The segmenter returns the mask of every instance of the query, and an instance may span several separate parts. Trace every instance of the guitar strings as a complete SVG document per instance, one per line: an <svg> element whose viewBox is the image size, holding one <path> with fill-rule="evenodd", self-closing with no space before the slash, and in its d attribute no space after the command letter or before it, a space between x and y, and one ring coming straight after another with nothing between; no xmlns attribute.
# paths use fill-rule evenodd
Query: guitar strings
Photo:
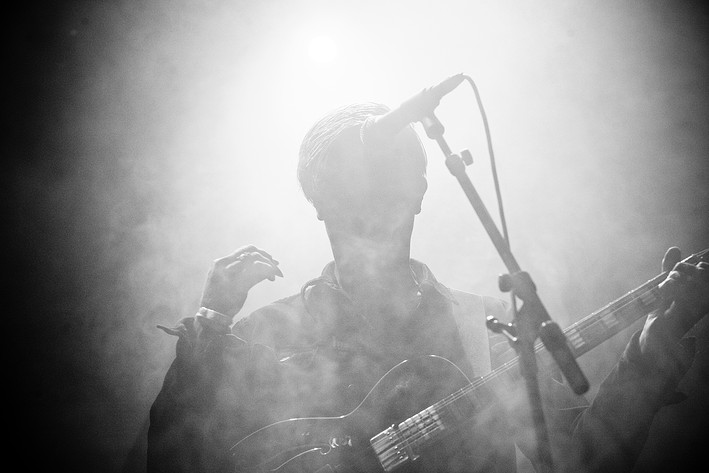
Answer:
<svg viewBox="0 0 709 473"><path fill-rule="evenodd" d="M663 273L648 281L626 295L595 312L588 317L569 327L567 331L574 329L579 332L599 323L605 326L600 314L618 312L639 300L647 307L651 306L660 299L656 293L659 281L665 277L667 273ZM437 414L439 410L445 409L460 399L472 393L477 389L495 378L508 373L510 369L518 365L519 358L515 358L504 364L495 370L481 377L477 378L470 384L460 389L418 414L423 418L432 416L432 412ZM406 425L397 433L410 449L412 444L416 444L423 438L434 434L439 428L438 423L434 422L424 425L424 429L418 427L419 423L413 421L410 425ZM682 262L689 262L699 260L709 253L708 249L687 258ZM416 433L410 436L401 436L406 430L416 428ZM642 302L642 297L648 295L652 296L649 303ZM538 344L535 348L535 353L543 349L543 344ZM416 416L412 416L398 425L400 426ZM378 445L387 438L371 443ZM423 412L427 412L424 417Z"/></svg>
<svg viewBox="0 0 709 473"><path fill-rule="evenodd" d="M568 331L574 329L580 332L583 329L587 329L592 326L599 323L605 326L603 321L601 315L610 312L619 312L629 305L634 303L639 300L646 306L650 306L661 298L657 291L657 287L661 281L668 274L665 272L647 281L639 287L598 310L589 316L574 324L567 328ZM709 253L709 249L705 249L684 259L682 262L687 263L696 263ZM649 304L642 302L643 297L648 295L652 296Z"/></svg>
<svg viewBox="0 0 709 473"><path fill-rule="evenodd" d="M514 358L497 369L479 378L423 411L407 419L398 425L401 426L417 415L423 419L432 413L421 414L429 410L435 412L446 409L457 401L474 393L475 390L493 379L505 374L512 368L518 365L519 358ZM599 323L606 326L599 317L602 312L617 312L634 303L645 295L649 294L653 296L653 303L656 298L652 291L657 288L653 287L649 290L646 290L648 286L654 286L664 275L659 275L628 294L619 300L614 302L594 313L590 317L571 326L567 330L575 329L579 331ZM437 423L424 424L423 428L419 427L420 423L412 421L409 425L405 425L397 432L397 436L410 448L424 438L434 434L438 427ZM535 347L535 352L543 350L544 346L540 344ZM416 429L414 434L405 434L410 429ZM381 439L375 442L377 446L386 439Z"/></svg>

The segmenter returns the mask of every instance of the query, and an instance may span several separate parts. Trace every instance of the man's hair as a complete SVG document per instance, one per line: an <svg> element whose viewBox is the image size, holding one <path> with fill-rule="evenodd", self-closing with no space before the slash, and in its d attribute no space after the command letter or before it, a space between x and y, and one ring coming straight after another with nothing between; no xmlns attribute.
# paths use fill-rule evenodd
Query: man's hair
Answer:
<svg viewBox="0 0 709 473"><path fill-rule="evenodd" d="M322 188L321 181L328 161L333 153L331 149L333 144L344 132L353 128L360 128L368 117L382 115L390 111L390 108L382 104L369 102L353 104L338 108L328 113L317 121L306 134L300 147L297 174L301 188L307 200L316 205ZM418 137L414 134L421 152L423 173L425 173L426 163L426 156L425 151Z"/></svg>

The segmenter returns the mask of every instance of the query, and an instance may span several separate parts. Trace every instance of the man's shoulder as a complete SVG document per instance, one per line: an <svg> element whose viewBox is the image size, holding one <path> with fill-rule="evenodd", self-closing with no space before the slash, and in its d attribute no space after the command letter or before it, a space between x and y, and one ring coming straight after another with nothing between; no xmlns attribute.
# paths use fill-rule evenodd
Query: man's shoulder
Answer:
<svg viewBox="0 0 709 473"><path fill-rule="evenodd" d="M453 309L453 315L456 321L465 348L474 365L475 372L484 373L506 361L509 353L509 344L504 336L490 331L487 327L486 320L488 316L492 316L503 322L507 322L508 316L508 302L495 297L479 295L458 290L452 288L450 292L454 300Z"/></svg>
<svg viewBox="0 0 709 473"><path fill-rule="evenodd" d="M471 306L477 306L488 315L493 315L499 318L503 318L507 310L507 303L499 298L468 292L452 288L448 288L450 294L454 302L454 310L459 310L468 311Z"/></svg>
<svg viewBox="0 0 709 473"><path fill-rule="evenodd" d="M453 304L453 311L461 310L468 313L472 307L476 308L500 317L505 313L505 302L495 297L481 295L464 291L450 287L438 281L434 274L426 264L421 261L411 258L411 267L419 282L424 285L435 288L441 294L449 299Z"/></svg>

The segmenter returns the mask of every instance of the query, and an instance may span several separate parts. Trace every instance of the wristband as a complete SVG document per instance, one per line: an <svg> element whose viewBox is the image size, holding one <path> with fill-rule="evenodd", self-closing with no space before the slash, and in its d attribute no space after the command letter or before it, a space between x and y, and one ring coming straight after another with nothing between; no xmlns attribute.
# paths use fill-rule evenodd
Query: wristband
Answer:
<svg viewBox="0 0 709 473"><path fill-rule="evenodd" d="M232 322L232 318L226 315L208 308L204 307L200 307L197 313L197 316L200 316L212 321L219 323L219 324L227 327L231 326Z"/></svg>

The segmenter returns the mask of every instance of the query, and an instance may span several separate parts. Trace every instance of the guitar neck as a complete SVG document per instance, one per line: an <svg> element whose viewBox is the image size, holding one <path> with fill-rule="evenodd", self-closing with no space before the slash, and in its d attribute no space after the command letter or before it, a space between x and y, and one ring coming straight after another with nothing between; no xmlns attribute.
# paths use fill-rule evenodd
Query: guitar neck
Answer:
<svg viewBox="0 0 709 473"><path fill-rule="evenodd" d="M666 273L657 276L630 292L563 330L574 357L581 356L631 325L638 320L659 307L662 300L659 285L666 277ZM537 344L534 351L538 351L543 348L542 344Z"/></svg>
<svg viewBox="0 0 709 473"><path fill-rule="evenodd" d="M399 434L412 446L427 443L433 432L446 430L450 426L473 416L476 411L489 400L490 392L484 389L477 389L485 386L504 385L520 378L518 366L519 358L515 356L501 366L425 410L399 424ZM668 273L663 273L648 281L564 330L572 353L577 357L586 353L619 332L627 328L641 318L659 307L662 301L659 285L666 277ZM543 368L552 364L553 360L540 341L534 348ZM709 248L682 261L693 264L703 259ZM421 435L422 430L427 435Z"/></svg>
<svg viewBox="0 0 709 473"><path fill-rule="evenodd" d="M629 292L570 326L563 331L568 341L569 346L574 356L579 357L630 326L638 320L659 307L662 301L659 285L666 277L668 273L664 272L649 280L635 289ZM493 378L507 371L519 362L516 356L486 376ZM683 259L685 263L695 264L703 259L709 252L709 248ZM539 355L544 349L542 342L535 344L535 352Z"/></svg>
<svg viewBox="0 0 709 473"><path fill-rule="evenodd" d="M581 356L628 327L650 312L658 308L662 300L659 285L666 277L665 273L659 275L565 329L564 333L574 357ZM453 395L436 403L432 408L439 413L452 411L470 413L481 405L481 395L486 395L486 390L477 388L493 387L493 391L499 390L500 386L508 386L520 379L519 358L510 348L510 357L508 361L486 375L479 378ZM534 345L541 371L551 367L554 361L541 342ZM465 416L456 415L458 422Z"/></svg>

